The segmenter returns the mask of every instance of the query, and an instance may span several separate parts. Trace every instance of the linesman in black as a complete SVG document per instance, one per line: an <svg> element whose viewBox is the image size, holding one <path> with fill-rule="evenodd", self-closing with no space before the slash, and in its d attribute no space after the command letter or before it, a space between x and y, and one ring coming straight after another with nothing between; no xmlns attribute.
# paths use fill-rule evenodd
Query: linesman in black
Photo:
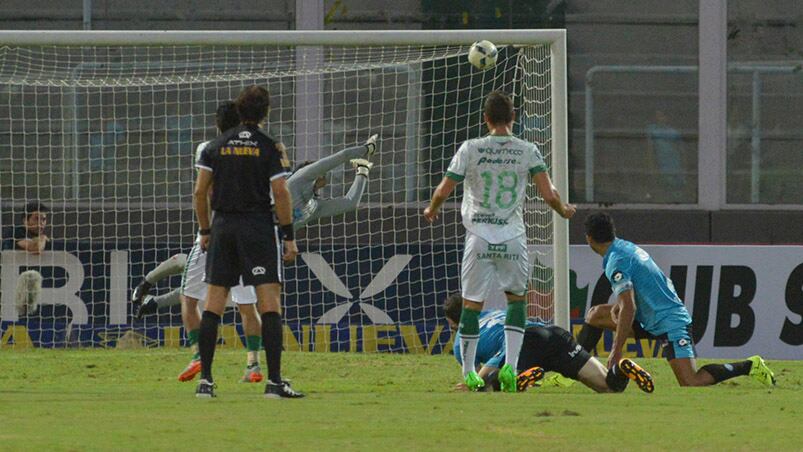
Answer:
<svg viewBox="0 0 803 452"><path fill-rule="evenodd" d="M241 277L245 285L254 285L257 297L257 306L261 316L263 341L266 351L268 374L265 396L269 398L300 398L303 394L293 390L281 376L282 330L281 307L282 261L292 261L298 252L294 239L292 223L292 200L286 185L286 177L290 175L289 164L284 147L259 129L259 125L267 117L269 109L269 93L264 87L250 86L242 91L236 101L241 123L213 140L203 151L196 165L199 170L194 193L194 205L200 229L201 248L208 251L206 267L207 299L200 326L199 346L202 368L201 379L196 391L197 397L214 397L214 384L211 372L219 324L230 288L237 285ZM279 224L275 226L271 206L273 200ZM214 218L211 222L207 200L210 195ZM283 257L280 241L280 231L284 244Z"/></svg>

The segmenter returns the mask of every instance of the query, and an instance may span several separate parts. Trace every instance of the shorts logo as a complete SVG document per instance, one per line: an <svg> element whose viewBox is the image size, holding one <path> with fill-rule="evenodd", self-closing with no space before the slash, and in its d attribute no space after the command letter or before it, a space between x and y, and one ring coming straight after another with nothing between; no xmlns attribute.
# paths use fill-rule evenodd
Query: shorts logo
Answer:
<svg viewBox="0 0 803 452"><path fill-rule="evenodd" d="M683 338L679 340L678 341L678 345L682 347L688 346L689 342L687 339Z"/></svg>
<svg viewBox="0 0 803 452"><path fill-rule="evenodd" d="M506 252L507 250L507 244L489 244L488 247L488 251L491 252Z"/></svg>
<svg viewBox="0 0 803 452"><path fill-rule="evenodd" d="M252 274L256 276L257 275L263 275L266 273L266 269L264 267L258 266L253 268L252 269Z"/></svg>
<svg viewBox="0 0 803 452"><path fill-rule="evenodd" d="M243 139L248 139L252 136L251 132L245 131L238 133L238 138Z"/></svg>
<svg viewBox="0 0 803 452"><path fill-rule="evenodd" d="M582 347L578 344L573 351L569 352L568 354L570 358L574 358L582 349Z"/></svg>
<svg viewBox="0 0 803 452"><path fill-rule="evenodd" d="M613 280L614 282L618 282L622 280L623 276L624 275L620 272L616 272L613 276Z"/></svg>

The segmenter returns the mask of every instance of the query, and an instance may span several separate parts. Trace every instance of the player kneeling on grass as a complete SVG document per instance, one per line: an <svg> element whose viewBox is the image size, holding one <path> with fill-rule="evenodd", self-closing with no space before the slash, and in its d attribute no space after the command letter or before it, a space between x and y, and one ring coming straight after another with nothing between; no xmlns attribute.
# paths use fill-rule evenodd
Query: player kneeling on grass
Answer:
<svg viewBox="0 0 803 452"><path fill-rule="evenodd" d="M612 218L603 212L588 215L585 222L586 239L590 247L603 258L603 267L617 301L610 311L611 323L615 330L614 341L608 363L610 367L618 362L626 339L633 336L632 326L635 320L651 339L661 340L664 354L681 386L708 386L738 376L749 375L765 385L771 386L775 384L774 374L760 356L756 355L743 361L725 364L708 364L697 370L695 360L696 354L691 335L691 318L683 303L677 295L671 280L663 273L647 252L630 242L617 238Z"/></svg>
<svg viewBox="0 0 803 452"><path fill-rule="evenodd" d="M620 360L619 365L608 369L576 343L569 332L557 326L549 326L528 320L518 361L517 390L522 392L542 379L545 371L555 371L567 378L577 380L597 392L623 392L630 380L634 380L643 391L650 393L654 390L653 380L649 373L628 358ZM480 330L476 356L475 367L482 365L478 374L485 382L485 387L498 387L497 380L499 367L505 360L504 322L506 314L500 310L488 310L481 313L479 322ZM456 332L462 309L462 299L460 294L454 294L448 297L444 305L444 313L452 330ZM458 362L462 364L459 347L461 338L458 331L454 341L454 355ZM456 387L462 390L470 389L463 382Z"/></svg>

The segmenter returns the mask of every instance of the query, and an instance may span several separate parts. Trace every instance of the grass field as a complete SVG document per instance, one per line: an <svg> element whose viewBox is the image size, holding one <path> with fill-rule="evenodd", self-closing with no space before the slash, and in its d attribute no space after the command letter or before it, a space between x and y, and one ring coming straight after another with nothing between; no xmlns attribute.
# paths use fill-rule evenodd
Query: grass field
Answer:
<svg viewBox="0 0 803 452"><path fill-rule="evenodd" d="M266 400L261 397L263 385L237 383L245 359L242 351L219 350L216 363L217 400L199 400L194 397L194 384L177 382L175 378L188 359L187 351L145 350L1 350L0 355L0 450L257 450L280 447L302 450L358 449L413 450L539 447L543 450L680 450L794 450L803 447L799 430L803 416L803 361L769 361L779 380L778 388L768 389L745 376L711 388L678 388L667 364L661 360L639 360L656 378L656 392L648 396L632 385L624 394L595 394L578 383L569 388L539 388L523 394L452 393L460 373L451 356L369 354L285 353L285 375L309 395L303 400Z"/></svg>

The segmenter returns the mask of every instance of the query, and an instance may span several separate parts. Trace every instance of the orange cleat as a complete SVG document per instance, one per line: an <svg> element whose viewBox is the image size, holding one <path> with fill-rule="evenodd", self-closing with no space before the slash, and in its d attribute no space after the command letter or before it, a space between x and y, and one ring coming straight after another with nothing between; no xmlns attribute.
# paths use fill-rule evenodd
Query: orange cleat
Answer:
<svg viewBox="0 0 803 452"><path fill-rule="evenodd" d="M200 359L193 359L184 370L178 377L178 381L185 382L192 381L197 374L201 372L201 363Z"/></svg>
<svg viewBox="0 0 803 452"><path fill-rule="evenodd" d="M619 367L627 377L635 382L641 390L647 393L652 393L654 390L654 383L651 375L632 360L625 358L619 361Z"/></svg>
<svg viewBox="0 0 803 452"><path fill-rule="evenodd" d="M537 366L526 370L520 373L517 378L517 391L522 392L526 391L530 387L534 386L543 379L545 374L543 369Z"/></svg>

